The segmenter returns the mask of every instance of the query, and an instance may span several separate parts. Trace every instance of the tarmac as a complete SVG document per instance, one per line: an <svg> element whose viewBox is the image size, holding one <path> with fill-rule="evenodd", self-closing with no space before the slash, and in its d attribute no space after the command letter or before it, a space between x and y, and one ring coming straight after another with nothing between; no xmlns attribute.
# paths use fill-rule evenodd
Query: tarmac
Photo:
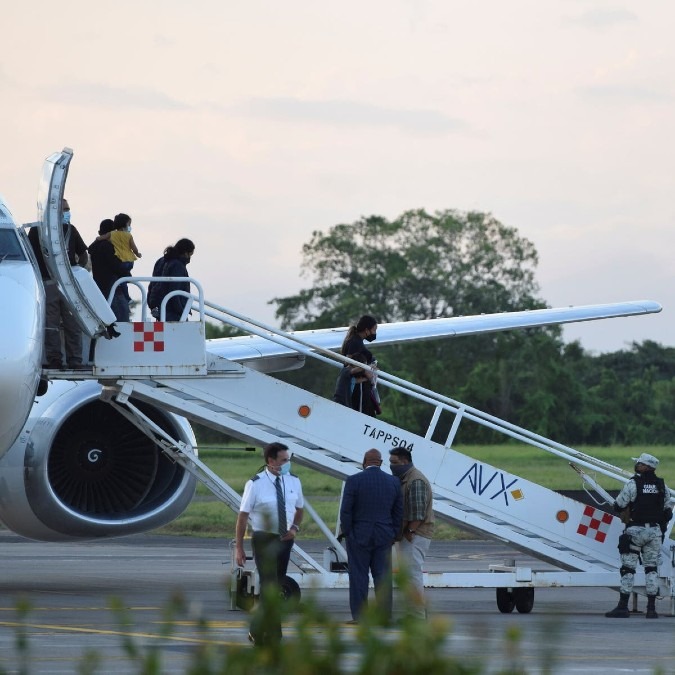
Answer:
<svg viewBox="0 0 675 675"><path fill-rule="evenodd" d="M153 651L159 660L161 673L186 673L197 651L206 645L225 650L234 647L253 649L247 641L249 615L240 610L232 610L229 593L230 540L142 535L88 543L37 543L2 530L0 537L3 571L0 586L0 670L9 673L140 673L142 658ZM675 672L675 617L668 616L669 598L658 601L659 620L646 620L641 613L622 620L605 619L604 612L614 606L619 596L612 589L537 589L531 614L502 614L497 609L494 589L427 589L431 620L442 616L450 626L442 647L447 654L467 664L479 663L483 673L509 672L571 674ZM427 562L428 571L487 571L488 565L510 559L537 569L550 568L503 544L484 541L433 541ZM349 625L348 590L342 589L303 590L303 601L311 599L336 622L347 647L343 672L358 670L363 648L357 638L358 627ZM292 614L284 623L284 641L294 640L297 628ZM299 542L320 560L326 542ZM395 618L401 618L405 609L403 599L395 593ZM167 621L167 609L180 599L181 608ZM401 628L386 629L392 642L401 637Z"/></svg>

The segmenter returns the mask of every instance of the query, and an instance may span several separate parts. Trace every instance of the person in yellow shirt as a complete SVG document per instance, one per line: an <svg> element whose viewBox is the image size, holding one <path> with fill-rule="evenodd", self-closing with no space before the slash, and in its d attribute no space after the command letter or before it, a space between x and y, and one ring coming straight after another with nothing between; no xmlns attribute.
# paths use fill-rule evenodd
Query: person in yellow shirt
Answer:
<svg viewBox="0 0 675 675"><path fill-rule="evenodd" d="M142 254L138 251L131 233L131 217L123 213L118 213L113 220L115 229L108 233L97 237L97 240L105 239L110 241L113 245L116 257L121 261L124 268L130 277L135 260L141 258ZM128 301L131 301L126 284L124 286L124 292Z"/></svg>

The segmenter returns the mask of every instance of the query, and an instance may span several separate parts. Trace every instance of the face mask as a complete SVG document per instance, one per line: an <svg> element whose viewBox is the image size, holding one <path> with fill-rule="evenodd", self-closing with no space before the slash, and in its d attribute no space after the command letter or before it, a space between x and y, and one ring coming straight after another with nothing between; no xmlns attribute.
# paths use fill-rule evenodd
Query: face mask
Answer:
<svg viewBox="0 0 675 675"><path fill-rule="evenodd" d="M288 463L283 464L280 468L280 475L289 475L291 472L291 461L286 462Z"/></svg>
<svg viewBox="0 0 675 675"><path fill-rule="evenodd" d="M366 341L371 342L375 340L376 340L376 334L371 334L366 337L365 338Z"/></svg>
<svg viewBox="0 0 675 675"><path fill-rule="evenodd" d="M407 464L397 464L395 465L390 465L390 468L393 475L399 477L403 476L411 467L413 465Z"/></svg>
<svg viewBox="0 0 675 675"><path fill-rule="evenodd" d="M63 224L70 224L71 220L71 212L69 211L64 211L62 215L63 215L63 221L62 219Z"/></svg>

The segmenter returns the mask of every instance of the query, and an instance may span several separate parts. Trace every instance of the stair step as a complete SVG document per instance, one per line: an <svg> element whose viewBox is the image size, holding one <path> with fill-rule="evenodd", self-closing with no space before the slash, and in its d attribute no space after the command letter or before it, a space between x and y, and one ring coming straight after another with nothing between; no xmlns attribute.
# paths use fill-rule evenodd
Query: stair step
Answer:
<svg viewBox="0 0 675 675"><path fill-rule="evenodd" d="M294 386L246 368L246 377L236 378L211 377L186 379L157 378L140 381L127 380L135 391L130 395L168 407L186 417L247 441L262 444L275 440L288 444L296 462L344 480L359 470L364 450L384 445L382 439L398 433L404 444L426 448L439 454L441 465L448 452L467 458L430 440L394 428L373 418L365 418L356 412L312 395ZM457 491L458 477L452 464L447 465L453 478L444 482L440 471L434 481L434 508L438 514L471 529L510 543L516 547L549 562L571 569L607 568L609 563L584 545L590 542L580 541L578 547L559 541L559 535L535 523L527 522L527 512L497 508L499 502L485 503ZM481 496L491 484L494 499L498 494L500 480L505 504L509 505L506 490L511 484L502 473L487 465L480 465L480 474L472 475L474 495ZM335 426L334 416L349 416L346 426ZM305 404L312 414L305 418L298 417L298 411ZM548 499L568 499L551 491L544 491ZM534 492L535 488L528 484L526 491ZM541 492L544 488L534 486Z"/></svg>

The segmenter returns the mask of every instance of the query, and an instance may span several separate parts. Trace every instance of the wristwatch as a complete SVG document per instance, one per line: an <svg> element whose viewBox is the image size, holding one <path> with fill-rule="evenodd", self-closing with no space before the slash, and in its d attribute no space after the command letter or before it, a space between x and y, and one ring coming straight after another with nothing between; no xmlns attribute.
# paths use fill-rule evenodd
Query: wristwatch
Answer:
<svg viewBox="0 0 675 675"><path fill-rule="evenodd" d="M293 523L290 527L290 528L295 530L296 532L300 532L300 528L297 524Z"/></svg>
<svg viewBox="0 0 675 675"><path fill-rule="evenodd" d="M414 534L416 533L416 530L413 530L409 528L407 529L407 533Z"/></svg>

